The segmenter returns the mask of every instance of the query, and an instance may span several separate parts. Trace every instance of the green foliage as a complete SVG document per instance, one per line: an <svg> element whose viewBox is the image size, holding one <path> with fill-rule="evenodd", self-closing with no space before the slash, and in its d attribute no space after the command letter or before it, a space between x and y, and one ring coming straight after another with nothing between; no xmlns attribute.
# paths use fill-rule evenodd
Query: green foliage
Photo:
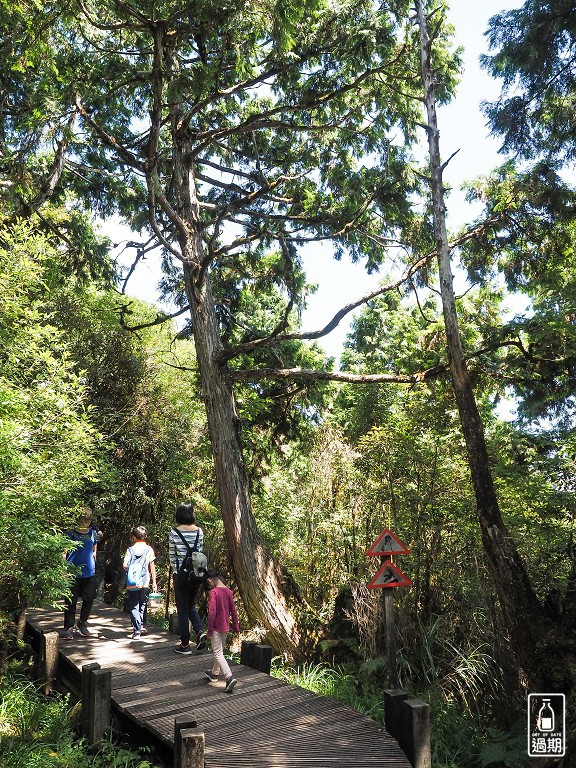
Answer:
<svg viewBox="0 0 576 768"><path fill-rule="evenodd" d="M401 647L399 653L399 672L403 685L437 692L446 702L453 701L472 714L480 714L478 703L481 697L492 698L500 688L499 671L494 659L490 654L490 646L487 640L492 639L486 627L482 632L482 627L487 624L486 616L482 610L477 608L473 613L472 619L462 611L460 618L467 622L468 637L450 625L456 619L453 617L448 623L444 617L434 616L425 623L417 616L413 622L405 622L401 634ZM483 645L475 645L479 637L484 639Z"/></svg>
<svg viewBox="0 0 576 768"><path fill-rule="evenodd" d="M383 659L364 663L358 670L349 665L345 668L332 668L324 664L310 663L295 668L274 665L271 674L281 679L338 701L384 724L382 688L382 679L385 663ZM478 768L480 750L489 757L490 752L486 743L486 737L481 722L455 699L443 697L437 693L432 693L429 699L431 710L431 741L433 765L439 768Z"/></svg>
<svg viewBox="0 0 576 768"><path fill-rule="evenodd" d="M98 434L90 419L84 383L74 368L62 330L54 325L45 297L56 271L57 255L47 240L24 224L3 234L3 244L0 248L0 283L3 289L0 301L5 312L0 339L1 356L0 371L0 480L3 489L0 498L0 545L5 553L0 566L0 602L3 608L14 611L33 600L53 602L67 590L67 580L62 561L63 540L57 530L69 524L79 506L78 499L86 482L97 476L101 459L97 442Z"/></svg>
<svg viewBox="0 0 576 768"><path fill-rule="evenodd" d="M499 768L526 768L531 762L527 755L526 742L527 738L526 731L526 722L523 720L516 723L513 729L509 732L504 732L496 728L488 729L486 744L481 748L480 759L481 768L487 768L495 765Z"/></svg>
<svg viewBox="0 0 576 768"><path fill-rule="evenodd" d="M573 395L575 378L576 343L572 321L576 292L574 280L575 231L573 218L574 190L546 163L540 163L522 174L508 163L471 187L470 197L485 202L486 215L498 223L485 229L463 248L463 260L473 280L479 283L500 274L511 292L521 292L529 306L527 310L493 326L487 337L490 353L482 361L495 378L503 368L507 371L506 383L519 399L519 412L526 422L536 422L543 417L571 420L574 407Z"/></svg>
<svg viewBox="0 0 576 768"><path fill-rule="evenodd" d="M453 699L445 699L432 692L428 702L431 709L431 736L432 764L437 768L479 768L479 752L485 742L485 737L482 726L459 702Z"/></svg>
<svg viewBox="0 0 576 768"><path fill-rule="evenodd" d="M166 536L176 502L188 496L197 501L214 562L226 559L194 355L189 342L169 326L129 332L118 320L137 326L155 320L153 309L101 289L110 272L105 243L92 231L91 216L119 211L135 229L163 235L167 290L185 302L179 263L169 264L171 247L181 246L186 228L202 233L201 271L209 268L220 331L232 375L240 368L322 367L323 352L293 338L308 292L298 253L303 244L333 238L336 258L346 252L372 270L383 263L390 241L405 243L410 257L433 249L428 211L414 204L422 189L409 157L421 118L418 45L405 0L382 5L356 0L334 4L280 0L248 5L217 0L177 6L170 0L151 6L94 0L83 5L0 2L1 48L2 222L26 214L50 177L61 141L71 148L50 207L42 206L42 226L60 237L57 249L28 224L3 229L0 253L0 550L0 602L12 610L33 600L52 603L67 590L60 532L86 499L94 504L105 530L109 574L134 523L147 523L164 566ZM384 526L391 526L412 549L402 566L414 584L399 596L400 670L406 683L442 693L433 721L436 765L474 766L479 734L471 713L494 700L507 657L475 518L475 504L453 396L441 377L411 389L302 387L276 382L237 385L239 413L260 531L324 624L330 620L335 598L352 585L348 620L356 632L345 647L365 656L363 671L370 684L383 674L379 597L361 593L375 566L363 552ZM573 155L573 121L566 120L575 86L566 53L573 37L573 15L560 0L545 7L533 2L494 23L491 41L504 47L491 63L508 85L518 81L527 98L504 100L489 114L508 144L528 157L554 156L523 174L509 164L471 187L471 197L485 201L489 227L480 226L462 247L462 261L479 287L460 300L462 337L481 405L502 509L542 598L548 590L561 594L549 607L559 610L572 574L574 436L567 418L562 431L536 435L494 421L492 405L508 385L522 398L526 419L571 414L574 407L574 195L555 170L555 157ZM373 302L357 319L342 361L353 372L441 371L446 364L444 326L426 269L415 280L419 304L395 292ZM308 685L381 718L379 694L348 671L310 665L297 673ZM433 54L439 101L449 101L458 67L442 2L436 9ZM523 290L532 302L531 316L501 319L502 286L489 284L501 274L508 290ZM183 157L196 178L197 209L187 213L176 172ZM78 93L85 111L70 120ZM274 344L249 346L269 335ZM565 64L568 78L555 77Z"/></svg>
<svg viewBox="0 0 576 768"><path fill-rule="evenodd" d="M573 56L576 28L573 6L569 0L549 0L545 2L527 0L522 7L497 15L491 19L488 34L492 55L483 57L483 62L493 76L503 81L503 92L499 100L487 109L493 130L504 137L504 150L531 159L544 155L549 158L574 159L576 150L573 115L574 94L576 90L576 69Z"/></svg>
<svg viewBox="0 0 576 768"><path fill-rule="evenodd" d="M299 685L299 686L323 695L328 695L328 691L332 690L335 678L337 677L337 672L324 664L318 663L307 663L303 665L295 668L279 666L275 666L272 671L273 675L290 683Z"/></svg>
<svg viewBox="0 0 576 768"><path fill-rule="evenodd" d="M383 700L376 690L371 690L362 686L353 671L342 668L332 668L323 663L314 663L310 662L296 668L280 666L273 666L271 674L291 684L296 685L340 702L364 714L382 722L383 718Z"/></svg>
<svg viewBox="0 0 576 768"><path fill-rule="evenodd" d="M83 740L77 741L70 722L70 703L68 697L58 695L49 699L39 694L34 685L24 677L5 677L0 686L0 762L4 768L20 768L25 765L36 768L153 768L153 764L136 752L115 745L112 740L99 743L97 751L91 750Z"/></svg>
<svg viewBox="0 0 576 768"><path fill-rule="evenodd" d="M0 542L6 554L0 564L0 602L5 609L16 612L27 603L53 603L68 590L68 577L61 556L66 544L60 532L72 523L80 506L89 502L96 511L105 530L111 562L124 549L128 530L141 521L164 541L176 502L195 493L200 500L214 498L207 438L194 374L185 376L169 365L194 368L194 358L189 342L174 342L170 328L152 328L137 336L119 325L121 305L118 296L74 278L62 279L67 267L49 241L27 223L3 231L3 246L0 250L0 303L4 319L0 332L0 483ZM153 313L145 305L132 302L131 322L147 321ZM205 522L217 518L213 511ZM160 547L160 563L166 548Z"/></svg>
<svg viewBox="0 0 576 768"><path fill-rule="evenodd" d="M200 467L208 461L207 435L198 396L198 387L194 372L195 362L191 344L186 341L175 341L170 325L150 328L135 334L120 325L119 318L123 306L128 305L127 321L134 325L149 322L154 316L152 309L134 300L119 300L115 295L91 289L79 295L65 289L55 299L55 309L66 332L71 355L82 370L93 419L104 436L110 474L92 485L92 495L99 513L119 531L123 525L126 530L139 522L151 525L170 508L189 486L194 466ZM211 487L208 480L196 489L210 497ZM206 473L198 470L199 477Z"/></svg>
<svg viewBox="0 0 576 768"><path fill-rule="evenodd" d="M559 420L564 428L573 421L575 372L574 305L574 187L566 170L574 163L576 140L572 118L576 80L573 52L576 32L572 3L559 0L544 3L528 0L522 7L493 17L488 32L492 55L484 57L484 66L503 83L500 98L486 108L493 132L503 138L503 149L514 159L471 186L469 198L484 202L490 226L481 226L465 246L464 260L474 278L481 281L500 273L511 291L521 291L531 303L527 311L494 330L491 344L501 352L492 359L493 370L507 370L507 382L519 402L519 414L526 423L538 424L543 419Z"/></svg>
<svg viewBox="0 0 576 768"><path fill-rule="evenodd" d="M45 523L22 515L21 519L12 519L7 516L9 509L3 508L0 512L0 542L5 548L5 553L0 566L0 608L14 613L24 605L50 604L55 606L57 601L67 592L69 586L70 572L62 558L62 554L69 546L70 540L53 528L47 528Z"/></svg>

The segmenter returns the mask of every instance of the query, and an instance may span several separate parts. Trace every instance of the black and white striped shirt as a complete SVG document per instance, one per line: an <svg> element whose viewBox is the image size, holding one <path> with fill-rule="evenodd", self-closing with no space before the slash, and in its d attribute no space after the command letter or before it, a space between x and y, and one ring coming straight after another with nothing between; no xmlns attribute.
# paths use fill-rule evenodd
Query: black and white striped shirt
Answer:
<svg viewBox="0 0 576 768"><path fill-rule="evenodd" d="M173 571L177 572L187 553L186 546L176 531L171 529L169 539L169 558ZM204 533L200 527L195 530L185 530L178 528L181 534L183 535L191 549L193 548L198 534L197 550L203 552Z"/></svg>

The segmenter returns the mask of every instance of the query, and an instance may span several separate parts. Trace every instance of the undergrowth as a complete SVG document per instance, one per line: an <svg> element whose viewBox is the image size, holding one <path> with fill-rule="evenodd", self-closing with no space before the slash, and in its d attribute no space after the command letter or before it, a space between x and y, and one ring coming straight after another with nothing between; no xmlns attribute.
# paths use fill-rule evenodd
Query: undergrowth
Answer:
<svg viewBox="0 0 576 768"><path fill-rule="evenodd" d="M99 743L95 751L90 749L84 739L78 739L70 721L71 705L68 696L58 695L47 697L41 694L33 683L24 676L11 674L5 677L0 684L0 765L4 768L154 768L153 764L140 754L115 744L112 739Z"/></svg>
<svg viewBox="0 0 576 768"><path fill-rule="evenodd" d="M494 743L493 734L486 730L477 717L468 710L463 702L454 697L446 698L441 691L425 694L410 691L410 695L430 703L432 764L437 768L483 768L494 765L515 767L524 765L521 752L515 743L507 742L508 752ZM278 678L338 701L384 725L383 687L384 671L375 659L367 662L357 668L331 667L323 663L306 663L297 667L284 667L275 659L271 674Z"/></svg>

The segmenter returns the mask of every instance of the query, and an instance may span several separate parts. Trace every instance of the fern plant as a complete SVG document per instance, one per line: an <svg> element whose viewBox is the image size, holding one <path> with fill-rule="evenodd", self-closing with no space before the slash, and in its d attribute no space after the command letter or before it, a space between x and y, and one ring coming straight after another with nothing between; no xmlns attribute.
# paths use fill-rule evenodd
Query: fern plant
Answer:
<svg viewBox="0 0 576 768"><path fill-rule="evenodd" d="M496 765L500 768L527 768L530 762L527 752L527 738L525 721L517 722L509 734L493 728L488 730L489 741L482 748L480 754L481 767L486 768Z"/></svg>

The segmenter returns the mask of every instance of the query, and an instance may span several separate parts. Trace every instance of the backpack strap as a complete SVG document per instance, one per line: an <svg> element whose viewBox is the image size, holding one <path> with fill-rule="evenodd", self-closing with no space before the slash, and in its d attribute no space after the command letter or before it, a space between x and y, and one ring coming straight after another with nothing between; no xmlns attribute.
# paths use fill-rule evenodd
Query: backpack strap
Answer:
<svg viewBox="0 0 576 768"><path fill-rule="evenodd" d="M173 529L179 536L185 545L187 549L187 555L192 551L198 551L199 530L196 531L196 536L194 544L191 548L188 542L179 529Z"/></svg>
<svg viewBox="0 0 576 768"><path fill-rule="evenodd" d="M132 546L127 549L130 553L130 560L129 565L136 560L139 560L143 555L148 553L148 551L149 547L148 547L139 555L136 554Z"/></svg>
<svg viewBox="0 0 576 768"><path fill-rule="evenodd" d="M185 558L193 551L197 551L197 546L199 535L199 530L197 530L196 535L196 539L193 547L191 548L188 543L186 539L178 528L171 529L180 537L186 547L187 552ZM180 568L180 564L178 556L176 551L175 559L176 557L177 570L181 569Z"/></svg>

